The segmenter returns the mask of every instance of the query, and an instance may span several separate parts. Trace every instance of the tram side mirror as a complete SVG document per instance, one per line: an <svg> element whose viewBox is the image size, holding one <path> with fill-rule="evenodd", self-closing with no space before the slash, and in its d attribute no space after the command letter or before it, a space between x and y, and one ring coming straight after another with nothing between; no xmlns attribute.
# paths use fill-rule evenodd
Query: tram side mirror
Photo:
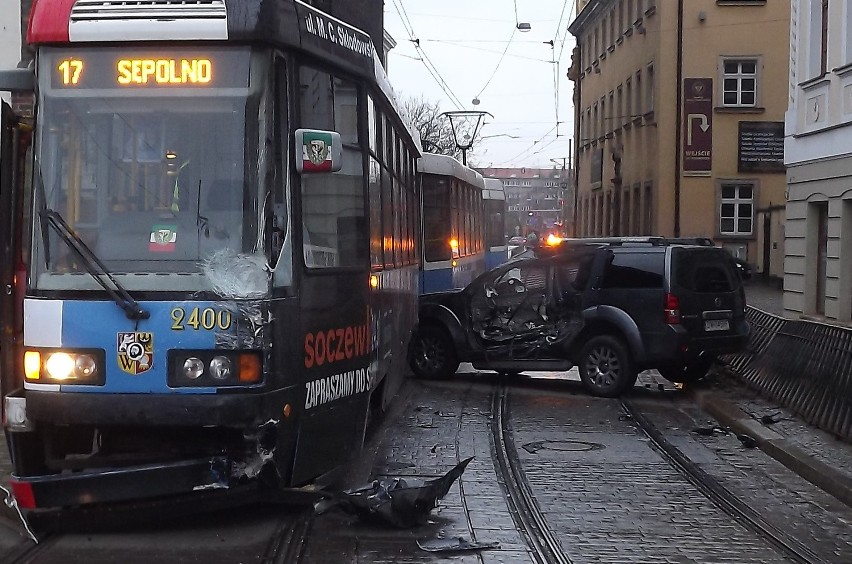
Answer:
<svg viewBox="0 0 852 564"><path fill-rule="evenodd" d="M0 70L0 91L15 92L33 92L35 89L35 77L34 70L29 68L15 69Z"/></svg>
<svg viewBox="0 0 852 564"><path fill-rule="evenodd" d="M336 172L340 170L342 165L342 147L340 134L333 131L306 129L297 129L295 133L296 165L297 172L301 174Z"/></svg>

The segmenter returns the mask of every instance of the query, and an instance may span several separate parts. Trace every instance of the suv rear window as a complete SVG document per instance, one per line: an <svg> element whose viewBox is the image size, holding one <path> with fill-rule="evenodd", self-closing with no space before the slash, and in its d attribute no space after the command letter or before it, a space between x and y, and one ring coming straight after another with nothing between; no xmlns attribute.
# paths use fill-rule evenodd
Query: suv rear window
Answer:
<svg viewBox="0 0 852 564"><path fill-rule="evenodd" d="M694 292L703 293L731 292L736 290L738 286L735 274L732 270L730 257L723 251L704 249L699 250L677 249L674 261L676 281L678 286Z"/></svg>
<svg viewBox="0 0 852 564"><path fill-rule="evenodd" d="M662 288L664 280L664 254L660 252L615 252L605 268L601 288Z"/></svg>

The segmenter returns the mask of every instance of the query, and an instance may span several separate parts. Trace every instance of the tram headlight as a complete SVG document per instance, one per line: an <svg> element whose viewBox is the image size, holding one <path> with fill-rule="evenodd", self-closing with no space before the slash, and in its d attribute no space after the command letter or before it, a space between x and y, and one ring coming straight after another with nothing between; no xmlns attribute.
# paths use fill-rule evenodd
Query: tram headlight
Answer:
<svg viewBox="0 0 852 564"><path fill-rule="evenodd" d="M105 384L101 368L104 361L104 354L102 350L92 349L82 351L66 350L27 350L24 354L24 370L26 380L39 383L53 383L99 385Z"/></svg>
<svg viewBox="0 0 852 564"><path fill-rule="evenodd" d="M183 366L183 373L186 378L194 380L200 377L204 371L204 363L200 359L193 357L185 359Z"/></svg>
<svg viewBox="0 0 852 564"><path fill-rule="evenodd" d="M49 378L55 380L67 380L73 375L75 362L71 355L63 352L59 352L48 355L45 364L45 369Z"/></svg>
<svg viewBox="0 0 852 564"><path fill-rule="evenodd" d="M215 356L210 362L210 373L213 378L217 380L226 380L230 378L232 374L232 362L228 357L222 356Z"/></svg>
<svg viewBox="0 0 852 564"><path fill-rule="evenodd" d="M170 387L228 387L260 384L263 380L262 359L260 351L204 350L171 350L169 354L168 364L169 368L168 383Z"/></svg>
<svg viewBox="0 0 852 564"><path fill-rule="evenodd" d="M77 356L74 362L74 373L75 377L83 379L89 378L93 376L97 373L97 364L95 360L92 356L86 354L82 354Z"/></svg>

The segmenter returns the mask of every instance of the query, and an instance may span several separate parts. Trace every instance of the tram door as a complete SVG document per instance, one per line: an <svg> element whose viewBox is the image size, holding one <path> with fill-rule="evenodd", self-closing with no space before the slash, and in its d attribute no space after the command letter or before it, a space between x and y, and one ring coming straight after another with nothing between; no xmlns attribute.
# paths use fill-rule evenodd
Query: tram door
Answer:
<svg viewBox="0 0 852 564"><path fill-rule="evenodd" d="M316 68L304 66L299 69L299 128L295 134L295 158L299 181L297 199L299 212L294 221L302 243L299 277L300 323L299 340L303 345L301 369L305 396L293 473L295 484L312 478L323 468L341 465L358 453L363 441L370 392L371 322L369 311L369 227L366 204L366 184L363 167L364 140L359 127L359 92L356 84Z"/></svg>

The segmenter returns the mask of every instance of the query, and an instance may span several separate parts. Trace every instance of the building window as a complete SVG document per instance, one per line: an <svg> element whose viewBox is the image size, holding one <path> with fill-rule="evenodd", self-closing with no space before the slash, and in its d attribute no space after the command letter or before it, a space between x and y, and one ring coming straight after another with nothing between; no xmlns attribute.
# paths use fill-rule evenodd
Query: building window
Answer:
<svg viewBox="0 0 852 564"><path fill-rule="evenodd" d="M653 224L653 184L650 182L646 182L644 186L643 211L643 234L650 235L654 233Z"/></svg>
<svg viewBox="0 0 852 564"><path fill-rule="evenodd" d="M621 84L617 88L617 106L616 115L617 123L619 128L624 124L625 120L623 106L623 88Z"/></svg>
<svg viewBox="0 0 852 564"><path fill-rule="evenodd" d="M646 79L646 112L654 112L654 67L653 63L647 66Z"/></svg>
<svg viewBox="0 0 852 564"><path fill-rule="evenodd" d="M845 5L845 64L852 64L852 2L847 1Z"/></svg>
<svg viewBox="0 0 852 564"><path fill-rule="evenodd" d="M821 9L820 50L820 71L823 76L827 71L828 39L828 0L822 0Z"/></svg>
<svg viewBox="0 0 852 564"><path fill-rule="evenodd" d="M640 116L644 112L644 108L642 100L642 74L641 69L635 73L635 79L636 105L636 117Z"/></svg>
<svg viewBox="0 0 852 564"><path fill-rule="evenodd" d="M753 59L733 60L724 60L723 93L723 106L752 107L756 105L757 91L757 60Z"/></svg>
<svg viewBox="0 0 852 564"><path fill-rule="evenodd" d="M814 78L825 74L827 65L826 57L827 39L827 0L810 0L809 6L810 12L808 36L808 78Z"/></svg>
<svg viewBox="0 0 852 564"><path fill-rule="evenodd" d="M753 231L754 211L754 186L750 184L739 184L727 183L721 185L720 214L719 230L721 235L751 235Z"/></svg>

